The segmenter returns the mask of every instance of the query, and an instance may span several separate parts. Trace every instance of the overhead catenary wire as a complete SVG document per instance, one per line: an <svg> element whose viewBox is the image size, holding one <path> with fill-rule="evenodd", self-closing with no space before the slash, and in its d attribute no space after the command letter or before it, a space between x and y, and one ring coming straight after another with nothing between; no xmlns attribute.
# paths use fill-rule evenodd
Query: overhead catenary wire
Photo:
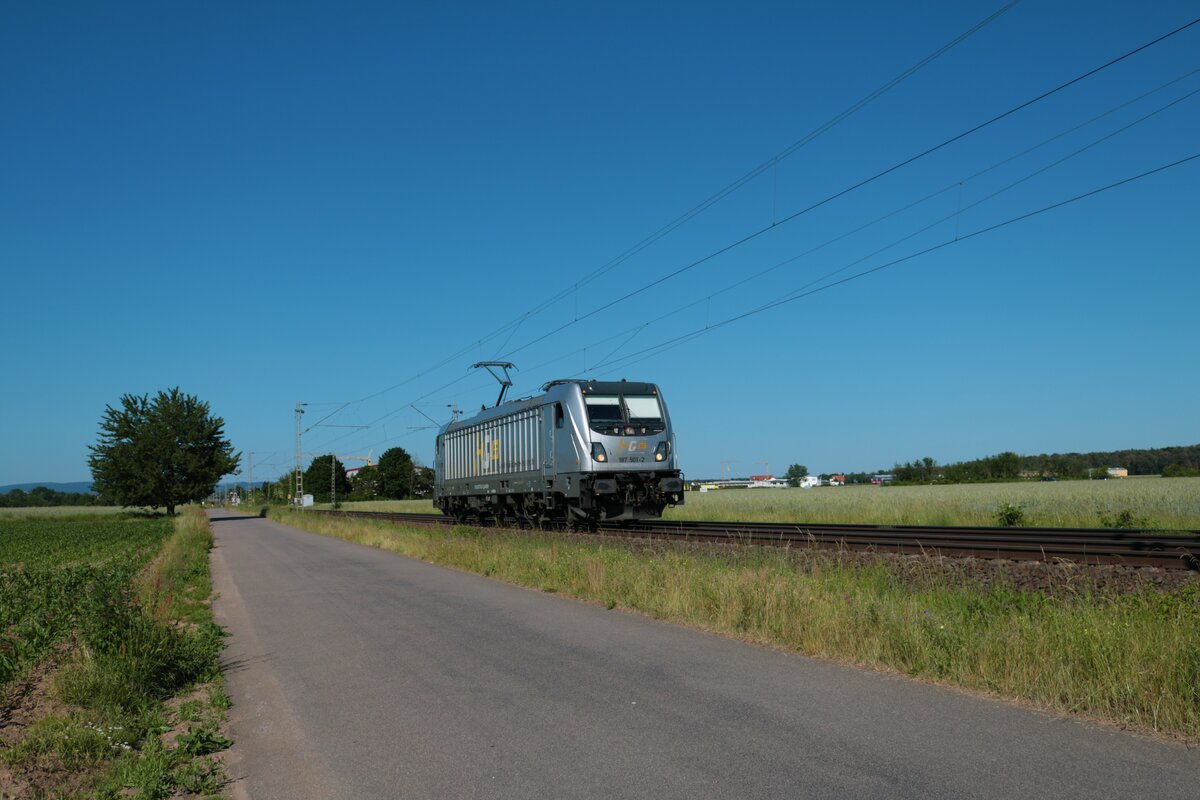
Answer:
<svg viewBox="0 0 1200 800"><path fill-rule="evenodd" d="M1012 0L975 25L957 36L908 68L771 157L607 263L566 289L556 297L560 299L568 293L588 284L617 266L769 170L777 169L779 163L853 115L890 90L1019 4L1020 0Z"/></svg>
<svg viewBox="0 0 1200 800"><path fill-rule="evenodd" d="M628 360L649 353L646 357L660 354L674 347L744 319L896 266L1057 209L1165 171L1181 166L1200 158L1199 152L1191 155L1055 203L945 241L840 279L803 292L795 293L727 318L709 326L695 329L689 332L628 355L618 361L625 366L638 362ZM614 365L597 365L593 369Z"/></svg>
<svg viewBox="0 0 1200 800"><path fill-rule="evenodd" d="M1110 115L1115 112L1197 73L1200 69L1194 69L1071 127L969 175L954 181L942 189L927 195L902 207L775 265L738 281L705 297L691 302L673 311L591 343L587 347L596 347L607 341L624 338L619 345L585 371L589 373L621 363L622 359L613 359L614 355L622 349L643 330L650 325L747 282L820 249L923 202L963 183L972 180L1062 137ZM821 280L858 264L942 223L1055 166L1193 96L1200 90L1194 90L1115 130L989 195L959 209L955 213L942 218L830 273L816 280ZM579 353L584 348L578 348L567 355L559 356L529 368L531 372ZM468 376L464 376L416 399L422 399L460 382ZM368 425L369 427L404 410L403 406L394 410ZM724 323L718 323L707 327L719 327ZM643 350L628 357L632 357L647 351ZM807 288L811 283L800 288Z"/></svg>
<svg viewBox="0 0 1200 800"><path fill-rule="evenodd" d="M944 241L940 243L810 290L774 301L735 315L708 326L702 327L639 351L623 358L618 361L627 366L660 354L692 340L747 318L905 263L1054 210L1180 166L1200 158L1200 151L1191 155L1072 197ZM376 447L412 434L411 432L371 445ZM583 371L590 372L607 365L599 365Z"/></svg>
<svg viewBox="0 0 1200 800"><path fill-rule="evenodd" d="M777 222L773 222L651 281L566 322L551 330L501 355L500 358L509 359L526 349L604 311L690 271L809 213L968 137L1142 52L1200 23L1199 17L1181 26L1008 109L939 143L900 161L785 217Z"/></svg>
<svg viewBox="0 0 1200 800"><path fill-rule="evenodd" d="M435 364L396 383L353 401L360 403L388 393L453 362L490 340L509 332L500 349L504 348L523 323L625 262L715 205L847 119L1019 5L1022 0L1009 0L990 14L827 120L769 158L592 271L498 328L463 347Z"/></svg>
<svg viewBox="0 0 1200 800"><path fill-rule="evenodd" d="M629 299L762 235L778 227L927 156L1054 95L1142 52L1200 23L1197 18L1052 88L954 136L790 215L742 238L618 298L588 312L506 353L502 357L507 358L625 300ZM438 367L443 366L480 345L482 339L439 363ZM355 402L375 397L436 369L432 368L407 380ZM365 427L370 427L408 408L406 404L373 421ZM460 382L462 377L417 398L422 399ZM528 312L511 323L518 326L530 316ZM593 372L607 364L600 362L589 368L587 372ZM503 326L498 332L508 331L509 326ZM514 327L506 341L517 331Z"/></svg>
<svg viewBox="0 0 1200 800"><path fill-rule="evenodd" d="M975 179L1081 129L1197 73L1200 69L1194 69L1054 135L971 174L955 180L944 187L819 244L805 251L749 275L652 319L592 342L588 346L593 347L631 335L593 366L597 369L612 362L612 356L647 327L748 283L899 214ZM1073 158L1199 93L1197 88L1163 105L1127 124L1096 139L1064 156L965 206L960 204L955 212L939 219L818 279L818 281L856 265L952 218L960 218L963 213ZM530 367L529 371L534 372L541 367L580 354L582 347L570 353Z"/></svg>

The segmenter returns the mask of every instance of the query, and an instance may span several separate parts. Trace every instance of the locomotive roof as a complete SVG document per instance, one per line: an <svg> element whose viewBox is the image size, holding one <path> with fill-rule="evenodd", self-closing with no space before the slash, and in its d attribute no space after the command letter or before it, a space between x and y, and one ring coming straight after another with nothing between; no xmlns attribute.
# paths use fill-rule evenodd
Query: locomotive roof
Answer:
<svg viewBox="0 0 1200 800"><path fill-rule="evenodd" d="M478 413L468 418L452 421L442 428L439 433L443 433L471 424L501 417L514 412L543 405L548 395L557 394L556 388L572 384L578 385L582 393L603 395L614 394L630 394L637 395L658 394L658 389L655 384L646 382L618 381L602 381L573 379L552 380L543 386L543 391L540 395L512 400L497 406L483 409Z"/></svg>
<svg viewBox="0 0 1200 800"><path fill-rule="evenodd" d="M632 394L636 395L657 394L657 387L653 383L621 381L588 381L576 380L572 381L552 382L549 386L559 383L577 383L584 394Z"/></svg>

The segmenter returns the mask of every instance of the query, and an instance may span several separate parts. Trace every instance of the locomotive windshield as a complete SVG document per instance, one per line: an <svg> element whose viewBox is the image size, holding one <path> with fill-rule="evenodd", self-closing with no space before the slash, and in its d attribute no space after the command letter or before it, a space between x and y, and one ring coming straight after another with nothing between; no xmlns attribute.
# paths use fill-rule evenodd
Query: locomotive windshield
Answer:
<svg viewBox="0 0 1200 800"><path fill-rule="evenodd" d="M627 395L622 396L612 395L586 395L585 400L588 410L590 421L594 423L615 422L627 422L635 424L662 422L663 417L658 398L652 395L641 396Z"/></svg>
<svg viewBox="0 0 1200 800"><path fill-rule="evenodd" d="M645 422L657 422L662 420L661 408L657 396L627 396L623 397L628 410L630 422L638 423Z"/></svg>
<svg viewBox="0 0 1200 800"><path fill-rule="evenodd" d="M585 399L589 414L589 419L594 422L624 422L619 396L604 396L588 395Z"/></svg>

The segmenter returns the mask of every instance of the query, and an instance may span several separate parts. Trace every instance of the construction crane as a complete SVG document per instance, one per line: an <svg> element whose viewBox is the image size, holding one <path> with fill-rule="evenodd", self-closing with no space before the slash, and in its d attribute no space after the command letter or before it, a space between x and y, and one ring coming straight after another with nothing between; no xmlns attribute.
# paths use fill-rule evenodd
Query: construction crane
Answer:
<svg viewBox="0 0 1200 800"><path fill-rule="evenodd" d="M355 456L349 455L335 456L344 461L350 460L361 461L365 462L365 466L369 467L374 466L372 462L373 449L368 452L367 456Z"/></svg>

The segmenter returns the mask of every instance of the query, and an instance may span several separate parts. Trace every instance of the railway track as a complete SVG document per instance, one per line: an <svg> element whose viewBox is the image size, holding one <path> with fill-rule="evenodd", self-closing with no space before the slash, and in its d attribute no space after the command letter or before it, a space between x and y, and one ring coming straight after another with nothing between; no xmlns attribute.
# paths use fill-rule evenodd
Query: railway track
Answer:
<svg viewBox="0 0 1200 800"><path fill-rule="evenodd" d="M1117 564L1200 571L1200 531L1147 531L1104 529L961 527L933 527L886 525L725 522L654 520L626 524L601 524L596 531L601 534L628 537L676 539L697 542L739 543L772 546L814 546L899 553L1041 561L1066 560L1089 564ZM436 514L352 511L318 511L310 512L421 525L453 525L454 519Z"/></svg>

